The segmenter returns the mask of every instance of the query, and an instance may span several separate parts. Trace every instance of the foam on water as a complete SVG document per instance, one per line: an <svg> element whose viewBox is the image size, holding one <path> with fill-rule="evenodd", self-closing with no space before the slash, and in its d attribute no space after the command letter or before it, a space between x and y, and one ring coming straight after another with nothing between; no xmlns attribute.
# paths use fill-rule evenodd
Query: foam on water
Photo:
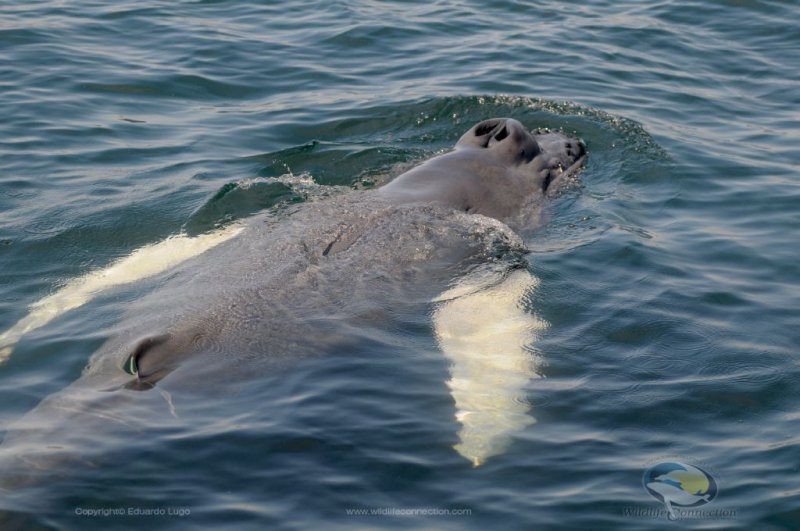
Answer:
<svg viewBox="0 0 800 531"><path fill-rule="evenodd" d="M475 466L480 466L487 458L504 452L511 442L513 435L536 421L529 413L530 407L525 400L525 390L530 380L540 376L537 372L537 358L529 346L536 336L547 327L546 323L523 309L521 303L523 296L538 285L538 280L526 270L516 270L504 277L501 273L484 270L468 276L452 288L436 298L437 306L433 315L433 323L438 344L450 363L450 378L447 383L456 405L456 419L461 425L459 436L460 442L453 447Z"/></svg>
<svg viewBox="0 0 800 531"><path fill-rule="evenodd" d="M10 328L0 335L0 363L5 362L13 352L13 348L23 335L44 325L68 311L86 303L104 290L150 277L166 270L186 260L202 253L239 234L244 228L239 225L232 225L223 229L194 237L183 235L172 236L160 242L145 246L120 259L103 269L90 272L83 276L72 280L56 291L31 305L29 313Z"/></svg>

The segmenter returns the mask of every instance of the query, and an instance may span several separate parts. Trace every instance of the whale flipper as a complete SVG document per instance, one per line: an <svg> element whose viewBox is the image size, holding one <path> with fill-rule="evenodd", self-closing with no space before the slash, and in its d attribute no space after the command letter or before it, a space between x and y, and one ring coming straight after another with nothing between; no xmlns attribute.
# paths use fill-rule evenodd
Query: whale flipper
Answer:
<svg viewBox="0 0 800 531"><path fill-rule="evenodd" d="M539 377L536 357L529 346L539 332L548 325L520 307L523 297L539 283L527 270L517 269L505 275L501 272L481 272L468 276L451 289L437 297L437 306L433 315L434 331L441 350L450 363L450 377L447 383L453 397L456 409L455 417L460 424L459 441L454 447L459 454L472 462L473 466L479 466L489 457L502 453L509 446L514 435L536 421L529 413L530 407L525 399L525 390L531 379Z"/></svg>

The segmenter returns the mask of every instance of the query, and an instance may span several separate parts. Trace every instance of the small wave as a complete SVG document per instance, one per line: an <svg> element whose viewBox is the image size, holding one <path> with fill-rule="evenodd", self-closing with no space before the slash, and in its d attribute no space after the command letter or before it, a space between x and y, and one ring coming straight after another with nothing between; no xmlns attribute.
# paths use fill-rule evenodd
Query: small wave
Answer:
<svg viewBox="0 0 800 531"><path fill-rule="evenodd" d="M277 177L258 177L246 178L223 185L214 196L194 212L184 226L184 230L191 235L203 233L209 230L217 229L230 223L269 209L300 202L312 202L348 191L349 187L324 185L318 184L308 172L295 175L291 172Z"/></svg>
<svg viewBox="0 0 800 531"><path fill-rule="evenodd" d="M634 120L570 101L558 101L535 97L506 95L488 96L474 95L438 98L410 104L408 120L414 120L416 126L443 136L450 136L454 141L462 133L461 129L492 116L512 116L530 127L560 129L587 140L590 152L597 144L624 149L626 153L632 152L656 161L668 161L672 158L655 140L640 123Z"/></svg>

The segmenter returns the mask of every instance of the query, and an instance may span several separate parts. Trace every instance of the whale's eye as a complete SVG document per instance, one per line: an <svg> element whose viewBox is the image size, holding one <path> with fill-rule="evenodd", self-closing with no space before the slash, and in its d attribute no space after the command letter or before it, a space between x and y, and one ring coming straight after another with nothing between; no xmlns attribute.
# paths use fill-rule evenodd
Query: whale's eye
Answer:
<svg viewBox="0 0 800 531"><path fill-rule="evenodd" d="M138 343L132 354L127 357L122 367L123 371L138 378L142 377L142 362L146 355L154 350L155 348L169 340L171 336L167 333L159 336L145 338ZM149 369L143 372L150 372ZM145 365L150 365L150 362Z"/></svg>

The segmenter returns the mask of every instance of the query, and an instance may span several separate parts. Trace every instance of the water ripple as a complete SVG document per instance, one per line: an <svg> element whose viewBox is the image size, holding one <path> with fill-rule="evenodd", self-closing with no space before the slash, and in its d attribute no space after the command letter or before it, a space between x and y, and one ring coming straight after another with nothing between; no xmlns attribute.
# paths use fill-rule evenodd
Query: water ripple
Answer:
<svg viewBox="0 0 800 531"><path fill-rule="evenodd" d="M118 461L51 481L35 498L53 502L49 511L27 510L10 498L0 501L0 525L106 528L110 520L76 517L75 506L186 506L191 517L148 520L156 527L195 525L252 528L374 527L467 528L652 528L658 520L626 516L624 508L654 509L662 506L641 487L641 473L658 456L675 455L712 464L722 493L707 509L737 508L735 520L705 520L700 526L782 529L798 526L796 470L791 468L798 424L797 314L800 280L796 257L798 137L798 50L795 2L774 0L645 3L632 0L575 5L558 1L368 2L247 3L236 0L5 3L0 11L0 331L23 316L28 305L74 277L184 229L194 234L259 212L382 184L396 174L450 147L470 125L489 116L513 116L531 127L561 128L584 139L590 154L580 185L552 202L546 227L521 233L530 249L529 266L542 282L525 307L553 325L537 342L545 377L529 384L527 402L538 421L513 440L506 454L474 471L452 451L458 427L445 381L448 367L434 347L427 315L407 315L391 330L352 332L375 348L372 354L347 352L264 380L262 387L232 396L175 397L177 408L196 422L182 431L160 431L124 443ZM1 428L77 377L90 352L114 331L114 320L145 288L135 286L61 318L20 344L20 355L0 372ZM468 517L348 517L346 508L470 508ZM114 445L97 433L97 445Z"/></svg>

